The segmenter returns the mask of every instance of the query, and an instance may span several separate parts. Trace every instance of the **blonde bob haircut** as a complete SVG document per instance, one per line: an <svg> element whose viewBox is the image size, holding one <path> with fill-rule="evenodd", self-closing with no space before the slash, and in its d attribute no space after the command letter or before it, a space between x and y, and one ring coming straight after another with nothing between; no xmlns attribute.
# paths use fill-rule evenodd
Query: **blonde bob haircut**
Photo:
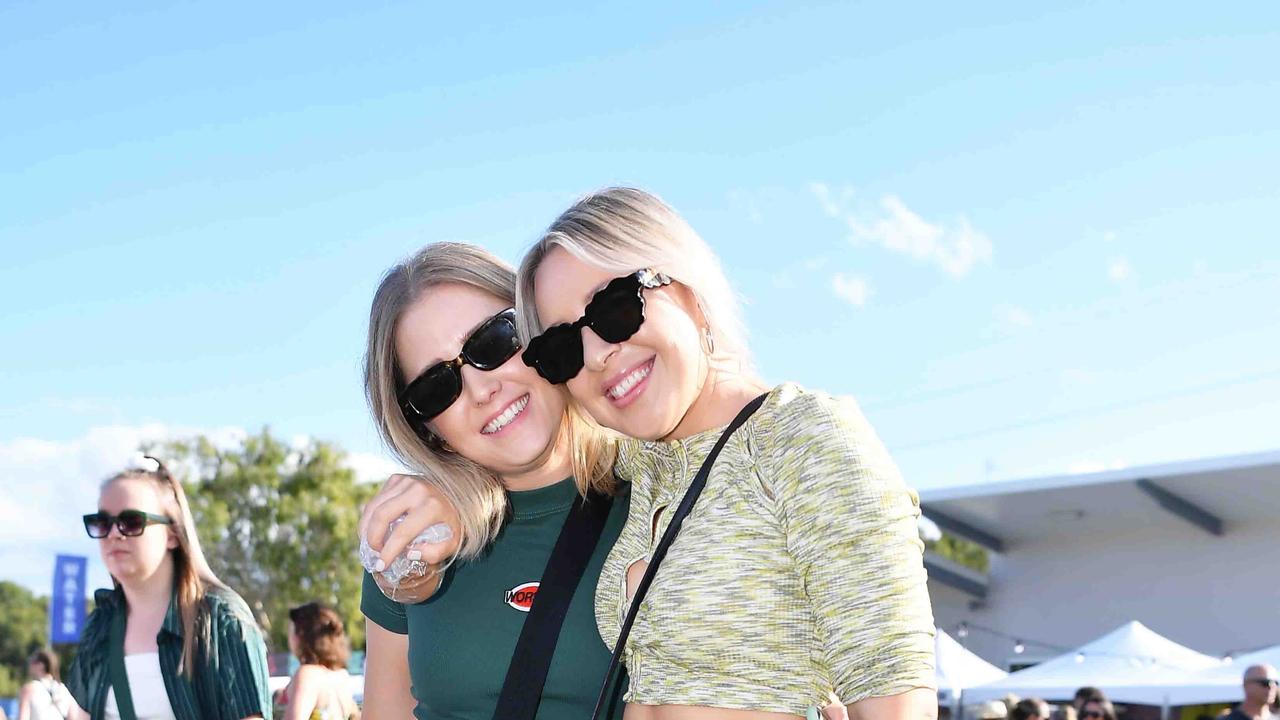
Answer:
<svg viewBox="0 0 1280 720"><path fill-rule="evenodd" d="M719 368L750 374L752 365L739 303L714 251L673 208L651 193L628 187L610 187L585 195L562 213L525 255L518 272L517 303L520 330L531 337L545 330L534 303L535 276L552 247L559 246L584 262L625 275L646 267L665 274L691 290L715 342L709 359Z"/></svg>
<svg viewBox="0 0 1280 720"><path fill-rule="evenodd" d="M375 293L370 312L364 370L365 395L380 436L397 458L412 472L441 492L457 510L461 524L461 543L457 559L472 559L494 540L506 515L505 487L492 471L446 448L441 443L424 440L408 423L399 407L398 394L409 383L395 356L398 319L432 287L449 283L474 287L514 306L515 275L511 266L482 248L462 243L442 242L432 244L387 271ZM556 442L569 442L574 475L580 493L592 488L608 493L615 489L612 471L616 448L613 439L574 410L567 412Z"/></svg>

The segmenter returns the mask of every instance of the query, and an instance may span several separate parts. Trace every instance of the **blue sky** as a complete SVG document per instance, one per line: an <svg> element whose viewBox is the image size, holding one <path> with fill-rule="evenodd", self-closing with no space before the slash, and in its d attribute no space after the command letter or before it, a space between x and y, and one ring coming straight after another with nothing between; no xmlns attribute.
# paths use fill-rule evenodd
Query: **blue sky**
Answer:
<svg viewBox="0 0 1280 720"><path fill-rule="evenodd" d="M357 383L366 312L381 271L426 242L447 239L481 243L512 261L578 193L620 182L654 190L682 211L719 253L744 299L757 363L765 377L858 396L913 485L926 487L1280 448L1280 172L1280 5L1261 1L1221 9L1152 3L827 4L759 3L465 9L425 3L7 4L0 7L0 347L0 575L43 588L50 573L28 550L95 553L74 522L94 504L93 487L139 439L200 431L228 437L267 425L285 437L312 436L340 442L367 473L383 468Z"/></svg>

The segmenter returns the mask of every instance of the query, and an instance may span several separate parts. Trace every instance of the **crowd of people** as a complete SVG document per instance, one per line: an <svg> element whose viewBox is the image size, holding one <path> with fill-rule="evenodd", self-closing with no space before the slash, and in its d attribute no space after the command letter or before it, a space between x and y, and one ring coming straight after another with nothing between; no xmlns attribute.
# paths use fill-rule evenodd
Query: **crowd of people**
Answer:
<svg viewBox="0 0 1280 720"><path fill-rule="evenodd" d="M516 270L479 246L435 242L387 272L372 299L363 385L375 424L389 447L412 473L390 477L364 511L358 532L377 557L366 570L361 605L367 626L363 710L352 697L346 672L350 649L338 614L315 602L290 611L289 646L300 665L287 688L271 698L263 634L240 596L218 579L204 556L182 485L160 461L108 477L85 524L114 582L99 593L63 687L52 655L35 657L20 719L197 720L385 718L583 718L764 720L791 717L919 719L936 717L933 626L917 524L919 503L855 403L790 383L768 386L754 374L736 297L710 248L674 210L650 193L614 187L583 197L552 222ZM1100 692L1077 698L1072 708L1080 720L1115 720L1115 710ZM1048 720L1045 702L1027 699L1005 705L1001 718Z"/></svg>

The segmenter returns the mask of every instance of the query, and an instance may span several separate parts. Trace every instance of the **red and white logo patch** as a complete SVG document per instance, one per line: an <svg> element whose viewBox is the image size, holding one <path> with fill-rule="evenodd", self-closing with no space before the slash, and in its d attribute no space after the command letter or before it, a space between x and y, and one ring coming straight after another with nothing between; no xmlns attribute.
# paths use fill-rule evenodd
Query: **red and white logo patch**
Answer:
<svg viewBox="0 0 1280 720"><path fill-rule="evenodd" d="M505 600L508 605L522 612L529 612L538 591L540 583L536 581L520 584L505 592Z"/></svg>

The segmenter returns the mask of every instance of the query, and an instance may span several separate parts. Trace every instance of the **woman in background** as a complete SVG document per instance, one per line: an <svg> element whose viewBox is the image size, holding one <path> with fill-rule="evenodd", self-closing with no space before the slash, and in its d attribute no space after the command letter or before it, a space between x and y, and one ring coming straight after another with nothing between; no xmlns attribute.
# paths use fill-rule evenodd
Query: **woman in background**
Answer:
<svg viewBox="0 0 1280 720"><path fill-rule="evenodd" d="M22 686L19 697L18 720L64 720L70 716L74 706L74 702L65 686L60 682L58 658L51 650L41 649L33 653L28 660L28 670L31 680Z"/></svg>
<svg viewBox="0 0 1280 720"><path fill-rule="evenodd" d="M84 516L84 528L96 541L115 588L95 593L96 608L89 618L67 684L79 708L94 720L242 720L246 718L271 718L265 647L260 631L243 599L216 578L203 555L183 487L158 460L148 458L157 468L126 470L106 480L101 488L97 511Z"/></svg>
<svg viewBox="0 0 1280 720"><path fill-rule="evenodd" d="M354 720L359 718L360 712L350 689L347 667L350 651L342 619L334 609L312 602L289 610L289 645L291 653L299 660L300 666L277 702L284 720Z"/></svg>

